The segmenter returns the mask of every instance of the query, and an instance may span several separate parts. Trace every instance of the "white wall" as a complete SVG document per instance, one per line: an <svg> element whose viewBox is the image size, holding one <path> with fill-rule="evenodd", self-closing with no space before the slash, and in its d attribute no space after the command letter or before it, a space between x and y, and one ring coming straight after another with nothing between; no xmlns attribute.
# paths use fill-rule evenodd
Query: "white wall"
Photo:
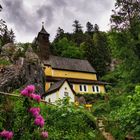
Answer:
<svg viewBox="0 0 140 140"><path fill-rule="evenodd" d="M55 92L51 94L46 96L45 99L46 102L49 102L49 98L52 103L56 101L57 99L56 92Z"/></svg>
<svg viewBox="0 0 140 140"><path fill-rule="evenodd" d="M55 92L50 94L51 95L47 95L45 98L45 101L49 102L49 98L50 99L52 103L59 99L62 99L67 96L65 94L67 91L69 98L70 96L70 102L74 102L75 100L75 96L68 83L66 82L68 81L65 81L59 90Z"/></svg>
<svg viewBox="0 0 140 140"><path fill-rule="evenodd" d="M67 96L65 96L65 92L67 92L69 97L70 97L70 101L73 102L75 101L74 94L69 85L67 82L68 81L65 81L61 88L59 90L59 98L62 99ZM65 88L66 88L66 89L65 90Z"/></svg>

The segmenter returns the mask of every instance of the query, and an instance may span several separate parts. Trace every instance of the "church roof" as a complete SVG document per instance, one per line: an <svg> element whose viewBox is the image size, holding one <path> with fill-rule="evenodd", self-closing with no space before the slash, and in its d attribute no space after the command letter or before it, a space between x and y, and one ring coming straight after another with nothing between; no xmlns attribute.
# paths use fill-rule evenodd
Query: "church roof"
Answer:
<svg viewBox="0 0 140 140"><path fill-rule="evenodd" d="M60 88L63 84L65 80L63 80L65 79L61 80L57 82L56 82L53 84L51 86L47 92L48 93L54 92Z"/></svg>
<svg viewBox="0 0 140 140"><path fill-rule="evenodd" d="M84 60L69 58L62 57L51 55L50 54L49 59L44 61L44 65L49 65L53 68L56 69L60 69L73 71L86 72L92 73L96 73L96 71L95 70L87 60Z"/></svg>
<svg viewBox="0 0 140 140"><path fill-rule="evenodd" d="M68 79L62 79L57 82L53 83L49 89L48 88L47 92L42 95L43 96L48 95L55 92L60 89L64 82L67 81L70 87L74 94L76 92L71 88L70 83L66 80Z"/></svg>

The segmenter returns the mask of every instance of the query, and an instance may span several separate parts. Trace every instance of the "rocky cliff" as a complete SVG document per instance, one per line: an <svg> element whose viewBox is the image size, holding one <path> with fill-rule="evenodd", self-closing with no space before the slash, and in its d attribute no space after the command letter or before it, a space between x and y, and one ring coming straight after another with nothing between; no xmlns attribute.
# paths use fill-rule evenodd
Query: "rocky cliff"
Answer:
<svg viewBox="0 0 140 140"><path fill-rule="evenodd" d="M34 84L36 87L36 91L38 94L42 94L46 91L44 91L45 87L45 79L44 70L43 70L41 62L37 55L34 53L31 47L29 47L26 52L25 54L25 58L19 58L13 62L15 63L11 62L10 63L10 65L5 65L7 66L1 65L0 66L0 91L7 92L11 92L15 90L16 89L18 89L30 84ZM7 59L9 58L8 62L9 61L10 61L9 54L6 54L6 50L4 48L4 53L2 52L0 57L2 62L5 58ZM12 57L12 54L11 55Z"/></svg>

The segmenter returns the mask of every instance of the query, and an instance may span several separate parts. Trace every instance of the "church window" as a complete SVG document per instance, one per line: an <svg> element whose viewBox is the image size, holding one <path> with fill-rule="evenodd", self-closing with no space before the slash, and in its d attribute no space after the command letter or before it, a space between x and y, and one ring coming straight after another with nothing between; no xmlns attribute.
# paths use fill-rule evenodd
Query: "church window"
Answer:
<svg viewBox="0 0 140 140"><path fill-rule="evenodd" d="M96 91L99 92L99 86L96 86Z"/></svg>
<svg viewBox="0 0 140 140"><path fill-rule="evenodd" d="M80 91L82 91L82 85L80 85Z"/></svg>
<svg viewBox="0 0 140 140"><path fill-rule="evenodd" d="M87 86L85 85L83 85L84 89L84 91L87 91Z"/></svg>
<svg viewBox="0 0 140 140"><path fill-rule="evenodd" d="M92 89L94 93L95 91L95 86L93 84Z"/></svg>
<svg viewBox="0 0 140 140"><path fill-rule="evenodd" d="M100 92L99 86L97 85L93 85L92 88L93 92L98 92L96 93Z"/></svg>
<svg viewBox="0 0 140 140"><path fill-rule="evenodd" d="M85 85L80 85L80 91L87 91L87 86Z"/></svg>

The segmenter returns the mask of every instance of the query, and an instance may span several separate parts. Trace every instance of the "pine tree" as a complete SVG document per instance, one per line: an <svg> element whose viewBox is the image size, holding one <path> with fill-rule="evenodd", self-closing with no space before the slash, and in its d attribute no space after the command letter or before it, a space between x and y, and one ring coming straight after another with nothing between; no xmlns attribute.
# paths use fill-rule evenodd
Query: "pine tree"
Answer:
<svg viewBox="0 0 140 140"><path fill-rule="evenodd" d="M111 14L111 19L110 19L112 24L112 28L114 28L118 30L129 29L127 28L132 29L133 29L133 26L136 26L137 23L140 23L140 1L138 0L116 0L115 6L115 10L112 10L113 12L112 16Z"/></svg>
<svg viewBox="0 0 140 140"><path fill-rule="evenodd" d="M83 28L79 22L78 20L75 20L72 26L74 27L74 33L82 33L83 32L82 29Z"/></svg>
<svg viewBox="0 0 140 140"><path fill-rule="evenodd" d="M114 52L111 54L116 54L115 57L123 62L119 66L121 75L119 75L123 80L126 83L139 83L140 81L139 74L140 76L140 35L140 1L138 0L116 0L115 6L115 10L113 10L113 13L111 17L112 31L112 33L110 37L111 39L112 52Z"/></svg>
<svg viewBox="0 0 140 140"><path fill-rule="evenodd" d="M2 7L0 3L0 12L2 9Z"/></svg>
<svg viewBox="0 0 140 140"><path fill-rule="evenodd" d="M3 31L2 39L2 43L3 45L7 43L10 43L10 37L9 32L7 27L6 25Z"/></svg>
<svg viewBox="0 0 140 140"><path fill-rule="evenodd" d="M88 34L93 33L94 29L92 24L89 22L88 21L86 25L87 31L87 33L90 33Z"/></svg>
<svg viewBox="0 0 140 140"><path fill-rule="evenodd" d="M62 28L58 27L56 35L56 38L62 37L64 34L64 30Z"/></svg>
<svg viewBox="0 0 140 140"><path fill-rule="evenodd" d="M96 23L94 26L94 32L99 32L99 27Z"/></svg>
<svg viewBox="0 0 140 140"><path fill-rule="evenodd" d="M10 42L14 43L15 39L15 35L12 29L9 31L9 34Z"/></svg>
<svg viewBox="0 0 140 140"><path fill-rule="evenodd" d="M9 31L5 21L2 19L0 19L0 46L2 46L7 43L11 43L10 42L14 43L15 39L15 37L14 33L12 29ZM2 10L2 6L0 4L0 12Z"/></svg>

